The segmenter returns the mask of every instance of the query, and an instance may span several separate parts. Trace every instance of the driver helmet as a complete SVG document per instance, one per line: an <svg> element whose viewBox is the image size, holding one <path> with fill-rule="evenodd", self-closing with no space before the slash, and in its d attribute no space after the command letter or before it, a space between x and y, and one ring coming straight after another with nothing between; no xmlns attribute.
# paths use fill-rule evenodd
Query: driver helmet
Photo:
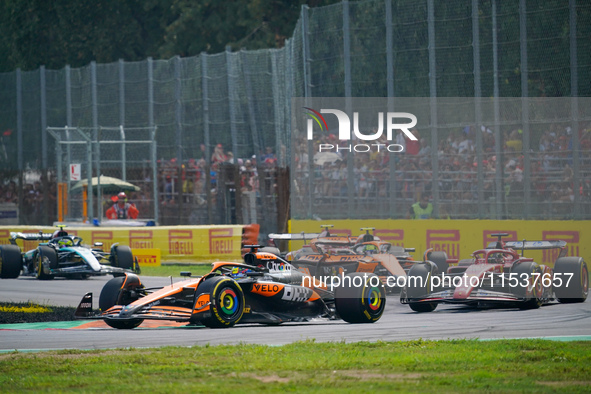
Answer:
<svg viewBox="0 0 591 394"><path fill-rule="evenodd" d="M492 262L495 264L502 264L504 263L504 259L502 254L501 253L497 253L492 255Z"/></svg>
<svg viewBox="0 0 591 394"><path fill-rule="evenodd" d="M67 236L68 234L67 232L60 228L60 229L55 231L52 236L52 238L62 237L63 236Z"/></svg>
<svg viewBox="0 0 591 394"><path fill-rule="evenodd" d="M58 241L59 246L62 247L68 247L73 245L73 243L71 239L67 238L63 238Z"/></svg>
<svg viewBox="0 0 591 394"><path fill-rule="evenodd" d="M120 192L117 197L118 199L118 201L126 201L127 197L126 193L122 192Z"/></svg>
<svg viewBox="0 0 591 394"><path fill-rule="evenodd" d="M238 267L234 267L231 272L230 276L235 279L243 278L247 276L246 273L251 270L242 268L242 269Z"/></svg>

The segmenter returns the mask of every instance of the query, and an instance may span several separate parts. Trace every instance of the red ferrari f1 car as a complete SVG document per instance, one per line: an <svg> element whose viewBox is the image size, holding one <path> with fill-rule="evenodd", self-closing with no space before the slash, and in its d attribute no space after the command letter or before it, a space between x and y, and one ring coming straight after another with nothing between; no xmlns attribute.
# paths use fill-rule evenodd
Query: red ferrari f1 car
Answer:
<svg viewBox="0 0 591 394"><path fill-rule="evenodd" d="M436 265L430 261L418 262L409 270L407 284L401 293L400 303L409 305L412 310L419 312L429 312L434 310L439 303L450 303L475 305L484 304L502 304L518 306L523 309L538 308L554 299L562 303L584 302L588 294L589 281L587 265L581 257L566 257L566 241L539 241L503 242L501 238L509 234L491 234L499 239L495 242L490 243L487 248L475 251L472 255L472 259L462 260L455 266L449 267L446 272L439 271ZM560 249L559 256L554 264L554 268L536 263L533 259L524 257L524 250Z"/></svg>
<svg viewBox="0 0 591 394"><path fill-rule="evenodd" d="M342 277L342 282L333 289L298 270L288 262L273 254L257 251L260 246L252 246L251 252L245 254L243 263L225 262L214 263L210 273L202 277L192 277L190 273L181 273L191 278L160 288L144 288L138 275L130 274L110 280L102 289L99 299L99 312L93 311L92 293L87 293L80 303L76 313L77 318L91 318L102 319L113 328L128 329L138 327L145 319L164 320L200 324L214 328L230 327L240 323L278 324L293 321L306 321L313 318L322 317L333 319L340 318L350 323L373 323L380 319L385 307L386 299L384 289L377 276L370 274L353 273Z"/></svg>

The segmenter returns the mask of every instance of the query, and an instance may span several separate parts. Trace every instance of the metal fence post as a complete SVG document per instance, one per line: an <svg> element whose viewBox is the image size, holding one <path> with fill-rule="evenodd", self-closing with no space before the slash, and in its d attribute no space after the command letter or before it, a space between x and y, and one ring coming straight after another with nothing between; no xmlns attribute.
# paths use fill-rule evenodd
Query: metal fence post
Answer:
<svg viewBox="0 0 591 394"><path fill-rule="evenodd" d="M472 19L473 51L474 83L475 117L475 124L477 160L477 177L478 199L478 218L482 219L484 215L483 209L484 207L484 198L483 194L484 186L483 149L482 132L480 128L482 126L481 91L480 53L479 30L479 13L478 0L472 0Z"/></svg>
<svg viewBox="0 0 591 394"><path fill-rule="evenodd" d="M386 60L387 68L386 72L387 78L387 97L391 98L394 97L394 73L393 32L392 0L385 0L386 12L385 18L386 38L385 42L386 44Z"/></svg>
<svg viewBox="0 0 591 394"><path fill-rule="evenodd" d="M41 158L43 171L47 170L48 161L47 144L47 136L46 132L47 124L47 117L46 94L46 83L45 66L41 65L40 68L40 107L41 129L42 156Z"/></svg>
<svg viewBox="0 0 591 394"><path fill-rule="evenodd" d="M98 110L97 79L96 62L92 60L91 65L92 113L93 125L93 135L89 144L95 144L95 152L97 163L97 201L98 199L97 207L102 203L102 199L100 183L100 156L98 152L99 141ZM89 179L88 206L89 221L92 222L94 216L93 201L93 193L91 180L92 176L92 166L89 170L91 174Z"/></svg>
<svg viewBox="0 0 591 394"><path fill-rule="evenodd" d="M250 74L251 70L248 63L244 50L240 50L240 54L242 63L242 70L247 98L248 112L248 116L251 132L252 141L253 141L254 152L257 156L259 158L264 148L262 146L258 131L254 102L255 98L253 94L250 78ZM256 163L260 163L258 159Z"/></svg>
<svg viewBox="0 0 591 394"><path fill-rule="evenodd" d="M93 138L87 135L80 129L76 128L75 130L86 140L87 152L87 164L88 168L87 172L88 188L88 219L92 224L93 214L93 197L92 174L93 148ZM97 183L99 186L100 184L100 177ZM100 196L98 196L99 200L100 202ZM100 193L100 186L99 190Z"/></svg>
<svg viewBox="0 0 591 394"><path fill-rule="evenodd" d="M150 57L148 57L147 62L147 67L148 99L148 106L147 110L148 114L148 123L151 128L155 126L154 115L154 86L153 81L154 83L153 70L153 59Z"/></svg>
<svg viewBox="0 0 591 394"><path fill-rule="evenodd" d="M522 133L524 161L523 182L524 191L523 200L523 213L525 219L529 218L530 213L531 187L530 138L529 115L529 104L528 100L529 94L528 90L527 35L527 21L526 0L520 0L519 5L520 39L520 52L521 74L522 129Z"/></svg>
<svg viewBox="0 0 591 394"><path fill-rule="evenodd" d="M180 168L183 160L182 143L182 136L183 132L182 121L182 94L181 71L181 60L180 56L175 56L174 61L174 68L175 90L175 122L176 136L177 158L177 164ZM179 189L179 197L181 191Z"/></svg>
<svg viewBox="0 0 591 394"><path fill-rule="evenodd" d="M97 139L92 142L96 144L95 155L96 153L96 163L97 185L97 196L98 200L97 207L98 212L97 214L99 222L102 221L103 211L102 192L100 179L101 171L101 147L102 131L102 127L98 127L100 128L96 131ZM121 178L124 180L125 182L125 178ZM123 169L125 165L123 164ZM125 162L122 160L123 163ZM125 173L125 171L122 172Z"/></svg>
<svg viewBox="0 0 591 394"><path fill-rule="evenodd" d="M148 114L148 123L151 130L153 130L152 158L153 176L153 204L154 202L153 213L155 222L158 223L159 219L159 199L157 181L158 181L157 162L156 139L156 128L154 118L154 107L153 62L152 58L148 56L147 63L147 72L148 94L148 106L147 110Z"/></svg>
<svg viewBox="0 0 591 394"><path fill-rule="evenodd" d="M69 206L70 204L70 184L68 168L72 161L72 153L71 146L70 142L72 141L70 131L70 127L66 125L65 129L66 143L66 162L67 162L65 167L66 169L66 174L68 174L66 177L65 182L67 186L67 200ZM65 217L67 218L67 214ZM70 210L68 213L71 212Z"/></svg>
<svg viewBox="0 0 591 394"><path fill-rule="evenodd" d="M579 132L578 85L578 68L577 45L577 27L576 0L569 0L569 37L570 45L571 99L570 108L571 106L571 121L573 164L574 215L574 219L579 219L585 216L581 214L581 200L579 191L581 186L580 179L580 136Z"/></svg>
<svg viewBox="0 0 591 394"><path fill-rule="evenodd" d="M232 145L232 152L235 158L239 157L238 154L237 130L236 127L236 112L234 100L236 96L235 88L233 80L233 75L235 71L232 63L231 58L232 54L230 46L226 46L226 58L227 76L228 94L228 98L230 122L230 126Z"/></svg>
<svg viewBox="0 0 591 394"><path fill-rule="evenodd" d="M73 124L72 107L71 83L71 69L69 65L66 65L64 70L65 74L65 83L66 105L66 125L69 126Z"/></svg>
<svg viewBox="0 0 591 394"><path fill-rule="evenodd" d="M125 67L123 59L119 59L118 63L119 79L119 122L123 138L123 142L125 139L124 129L125 123ZM122 180L125 181L127 180L126 175L126 160L125 156L126 152L126 146L124 142L121 147L122 159ZM96 171L100 174L100 162L101 158L100 145L100 140L99 138L98 149L98 162L99 166ZM102 220L103 210L102 198L99 205L99 220Z"/></svg>
<svg viewBox="0 0 591 394"><path fill-rule="evenodd" d="M183 213L184 209L182 170L183 161L182 142L183 127L182 126L182 94L181 71L181 58L177 55L174 59L175 99L175 118L176 140L176 145L177 149L176 156L177 173L179 186L178 190L175 190L178 196L177 202L178 206L178 222L183 224L185 217Z"/></svg>
<svg viewBox="0 0 591 394"><path fill-rule="evenodd" d="M309 69L311 60L309 59L310 53L309 33L308 6L304 4L301 9L302 31L302 50L304 83L304 94L306 107L309 105L308 99L312 94L312 87L310 71ZM313 196L314 198L313 190L314 184L313 179L314 175L313 160L314 155L313 148L313 141L307 140L308 159L307 168L308 177L307 181L308 181L307 189L308 193L307 210L306 218L312 218Z"/></svg>
<svg viewBox="0 0 591 394"><path fill-rule="evenodd" d="M57 176L58 190L62 191L61 187L62 179L62 170L61 172L62 164L62 159L61 134L56 133L52 131L48 126L44 132L50 133L53 137L55 141L56 164L57 168ZM59 191L56 201L56 210L58 214L58 219L59 221L61 212L60 208L62 205L61 199L63 197Z"/></svg>
<svg viewBox="0 0 591 394"><path fill-rule="evenodd" d="M125 65L123 59L119 59L118 63L119 77L119 123L121 126L125 126ZM121 178L124 180L126 178Z"/></svg>
<svg viewBox="0 0 591 394"><path fill-rule="evenodd" d="M304 97L312 97L312 86L310 72L310 60L309 58L310 54L309 31L309 22L308 17L309 7L304 4L301 9L302 31L302 54L303 64L304 86Z"/></svg>
<svg viewBox="0 0 591 394"><path fill-rule="evenodd" d="M277 58L279 53L286 50L284 46L284 49L278 50L270 50L271 64L272 96L273 98L273 109L275 129L275 149L277 161L278 166L286 162L281 148L281 137L280 133L283 131L284 121L282 108L285 104L281 99L280 89L278 60ZM287 83L286 73L283 73L284 79Z"/></svg>
<svg viewBox="0 0 591 394"><path fill-rule="evenodd" d="M387 83L388 111L393 111L393 98L395 94L394 89L394 74L393 31L392 0L385 0L386 12L385 18L386 36L386 51ZM389 217L394 218L397 214L396 210L397 206L396 185L396 163L393 155L390 155L388 163L389 167L389 195L393 197L389 199Z"/></svg>
<svg viewBox="0 0 591 394"><path fill-rule="evenodd" d="M65 70L66 97L66 130L65 128L66 139L69 143L70 139L70 136L68 127L73 125L72 100L71 69L69 65L65 65ZM71 148L70 144L66 144L66 149L67 165L71 164ZM69 179L66 181L67 189L67 200L69 203L70 195L70 184ZM59 168L60 175L64 168Z"/></svg>
<svg viewBox="0 0 591 394"><path fill-rule="evenodd" d="M152 142L151 147L151 157L153 184L154 206L154 210L153 214L155 223L159 223L158 187L157 159L157 146L156 139L157 127L153 126L150 130L151 130L151 138Z"/></svg>
<svg viewBox="0 0 591 394"><path fill-rule="evenodd" d="M119 130L120 128L121 148L121 158L122 166L121 164L122 172L122 179L123 181L127 181L126 174L126 161L127 163L126 154L126 136L125 131L123 125L120 125ZM99 159L100 161L100 157L99 155Z"/></svg>
<svg viewBox="0 0 591 394"><path fill-rule="evenodd" d="M351 52L350 29L350 23L349 4L348 0L343 0L342 4L343 10L343 52L344 74L344 87L345 97L349 99L352 95L351 78ZM351 116L350 111L347 115Z"/></svg>
<svg viewBox="0 0 591 394"><path fill-rule="evenodd" d="M209 113L208 83L208 75L207 54L203 51L200 56L201 58L202 84L203 119L204 137L205 153L204 151L205 158L207 165L210 161L210 144Z"/></svg>
<svg viewBox="0 0 591 394"><path fill-rule="evenodd" d="M46 194L49 189L48 178L48 154L47 131L46 133L47 125L46 80L46 73L45 66L41 64L40 69L40 107L41 129L41 136L42 150L41 154L42 158L41 162L42 162L41 180L43 189ZM49 220L49 201L48 197L43 199L42 219L43 223L47 224Z"/></svg>
<svg viewBox="0 0 591 394"><path fill-rule="evenodd" d="M498 61L498 48L497 25L497 19L496 0L492 0L491 6L492 8L492 38L493 60L493 90L494 122L495 150L495 155L496 159L495 164L495 179L496 213L496 219L500 220L502 218L503 204L503 200L502 183L503 179L501 157L501 146L500 121L499 94Z"/></svg>
<svg viewBox="0 0 591 394"><path fill-rule="evenodd" d="M203 117L204 137L205 150L204 154L206 163L204 168L205 172L205 187L204 185L207 203L207 211L208 223L213 223L211 192L210 164L211 160L210 155L211 150L210 147L209 110L208 81L208 75L207 54L203 52L201 53L202 87Z"/></svg>
<svg viewBox="0 0 591 394"><path fill-rule="evenodd" d="M434 0L427 0L428 26L428 38L429 42L428 46L429 60L429 74L430 96L430 114L431 146L433 151L437 153L438 145L437 130L438 126L437 103L436 62L435 33ZM439 215L439 203L438 182L434 181L438 178L438 155L432 154L432 176L433 180L432 185L433 211L434 218Z"/></svg>
<svg viewBox="0 0 591 394"><path fill-rule="evenodd" d="M346 112L349 117L352 118L352 106L351 99L352 95L351 68L351 52L350 29L350 23L349 2L345 0L342 2L343 10L343 52L344 74L344 88L346 104ZM355 194L354 183L355 157L353 151L346 155L347 167L347 189L348 193L347 202L349 218L352 218L351 213L355 212Z"/></svg>
<svg viewBox="0 0 591 394"><path fill-rule="evenodd" d="M56 134L54 135L55 141L56 161L57 171L57 184L62 183L63 179L62 170L62 154L61 134ZM49 130L46 131L49 132Z"/></svg>
<svg viewBox="0 0 591 394"><path fill-rule="evenodd" d="M23 217L23 204L24 200L23 191L23 170L24 172L23 163L23 116L22 93L22 75L21 70L19 67L16 71L16 112L17 134L17 166L19 175L18 176L18 208L19 224Z"/></svg>

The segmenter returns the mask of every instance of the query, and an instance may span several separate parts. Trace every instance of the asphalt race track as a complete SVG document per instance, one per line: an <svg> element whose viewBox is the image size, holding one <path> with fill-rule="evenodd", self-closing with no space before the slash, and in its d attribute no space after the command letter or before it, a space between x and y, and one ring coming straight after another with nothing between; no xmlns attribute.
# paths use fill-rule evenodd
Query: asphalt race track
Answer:
<svg viewBox="0 0 591 394"><path fill-rule="evenodd" d="M426 339L475 338L483 339L539 337L559 337L556 339L591 339L591 300L577 304L559 304L555 302L536 310L527 310L491 308L470 308L452 305L440 305L434 312L421 314L412 312L408 306L399 304L398 296L388 296L386 312L378 323L354 325L339 321L320 320L307 323L290 323L278 326L252 325L241 325L228 329L212 329L201 327L178 327L139 328L131 330L114 330L98 320L93 328L81 329L46 329L14 328L9 325L0 325L0 351L21 350L124 348L135 347L183 346L248 343L279 345L310 339L321 342L334 341L354 342L359 341ZM63 280L41 281L31 278L5 279L0 281L0 301L29 301L51 305L76 306L84 293L90 291L94 292L96 309L98 294L110 276L85 280ZM156 277L143 277L143 282L148 288L170 284L170 278Z"/></svg>

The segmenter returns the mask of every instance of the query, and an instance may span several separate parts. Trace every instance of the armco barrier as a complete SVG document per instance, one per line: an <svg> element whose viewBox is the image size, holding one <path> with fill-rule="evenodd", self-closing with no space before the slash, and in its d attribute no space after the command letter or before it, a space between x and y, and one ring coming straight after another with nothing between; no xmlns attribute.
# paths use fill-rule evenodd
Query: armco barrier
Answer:
<svg viewBox="0 0 591 394"><path fill-rule="evenodd" d="M591 221L567 221L479 220L336 220L324 222L309 220L291 220L290 225L290 233L311 232L319 233L321 224L331 224L335 226L329 232L336 235L359 235L361 227L374 227L376 236L395 245L416 248L415 259L420 259L427 248L446 251L449 258L462 259L470 258L470 254L477 249L482 248L489 242L496 240L490 234L502 232L510 235L506 240L520 241L525 240L563 240L567 242L567 256L582 256L587 262L591 262ZM534 258L536 262L552 266L558 254L558 250L547 250L543 251L526 251L526 256ZM300 248L302 241L292 242L291 250Z"/></svg>
<svg viewBox="0 0 591 394"><path fill-rule="evenodd" d="M178 226L142 227L67 227L66 232L81 237L87 245L102 241L104 250L108 250L112 244L117 243L129 246L134 249L159 249L162 261L207 262L215 260L237 260L241 258L241 250L244 228L251 234L255 229L258 233L258 225L218 225L214 226ZM56 227L34 226L0 226L0 244L9 244L10 232L17 231L29 233L42 231L46 233L55 231ZM36 248L37 242L19 240L17 243L25 250Z"/></svg>

